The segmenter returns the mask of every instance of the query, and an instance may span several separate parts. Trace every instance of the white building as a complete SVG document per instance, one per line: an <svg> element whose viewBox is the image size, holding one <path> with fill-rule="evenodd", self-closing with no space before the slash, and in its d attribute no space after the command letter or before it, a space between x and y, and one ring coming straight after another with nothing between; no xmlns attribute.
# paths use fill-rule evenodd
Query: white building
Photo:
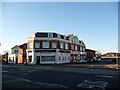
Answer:
<svg viewBox="0 0 120 90"><path fill-rule="evenodd" d="M28 39L27 44L27 58L28 64L55 64L66 63L70 63L70 60L77 59L75 60L79 59L83 59L86 58L85 47L85 45L82 40L81 42L76 35L75 37L73 34L67 36L56 33L53 33L49 32L51 33L47 32L49 33L43 32L37 32L35 33L34 33L32 37Z"/></svg>
<svg viewBox="0 0 120 90"><path fill-rule="evenodd" d="M18 64L21 63L25 63L26 55L26 53L27 43L25 43L21 45L17 45L12 48L11 47L12 51L11 54L8 55L8 63L14 63Z"/></svg>

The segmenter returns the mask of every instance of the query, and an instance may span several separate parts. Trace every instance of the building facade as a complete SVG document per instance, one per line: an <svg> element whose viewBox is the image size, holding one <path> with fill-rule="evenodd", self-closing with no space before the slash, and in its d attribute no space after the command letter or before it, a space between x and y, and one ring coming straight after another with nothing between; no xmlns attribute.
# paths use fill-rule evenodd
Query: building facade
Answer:
<svg viewBox="0 0 120 90"><path fill-rule="evenodd" d="M120 53L114 52L109 52L100 56L102 56L102 58L120 58Z"/></svg>
<svg viewBox="0 0 120 90"><path fill-rule="evenodd" d="M66 63L70 63L70 60L77 59L82 59L86 58L85 45L83 42L84 41L79 40L78 37L73 35L74 34L68 35L64 35L56 33L46 32L36 32L36 34L35 32L31 38L28 38L27 45L27 63L30 64L57 64Z"/></svg>
<svg viewBox="0 0 120 90"><path fill-rule="evenodd" d="M96 52L95 50L87 49L85 49L87 58L90 59L94 59L92 58L96 57L95 51Z"/></svg>
<svg viewBox="0 0 120 90"><path fill-rule="evenodd" d="M11 54L8 55L8 63L14 63L18 64L21 63L25 63L26 62L26 58L27 54L26 56L27 52L26 54L27 43L24 43L24 44L17 46L19 45L17 45L10 49L12 50Z"/></svg>

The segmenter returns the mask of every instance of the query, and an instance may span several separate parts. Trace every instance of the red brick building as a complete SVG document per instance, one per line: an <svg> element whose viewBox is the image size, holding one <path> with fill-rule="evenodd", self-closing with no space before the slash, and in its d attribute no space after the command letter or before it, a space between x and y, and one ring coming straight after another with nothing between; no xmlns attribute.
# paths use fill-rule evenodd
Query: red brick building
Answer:
<svg viewBox="0 0 120 90"><path fill-rule="evenodd" d="M92 58L96 57L95 51L96 52L95 50L87 49L85 49L87 58Z"/></svg>
<svg viewBox="0 0 120 90"><path fill-rule="evenodd" d="M64 35L56 33L48 32L36 32L36 34L35 32L31 38L28 38L27 45L27 56L28 64L55 64L64 63L68 63L71 61L69 60L77 59L75 60L79 59L83 59L86 58L85 45L83 42L84 41L79 40L78 37L72 34L70 35Z"/></svg>

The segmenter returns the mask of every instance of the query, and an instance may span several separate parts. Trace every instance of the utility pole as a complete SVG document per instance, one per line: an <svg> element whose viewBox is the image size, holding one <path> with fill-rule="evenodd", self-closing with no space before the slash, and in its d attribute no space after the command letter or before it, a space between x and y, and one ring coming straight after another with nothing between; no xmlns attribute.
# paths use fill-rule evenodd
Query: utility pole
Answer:
<svg viewBox="0 0 120 90"><path fill-rule="evenodd" d="M117 64L120 65L120 25L118 25L118 54L117 58L118 56L117 60ZM120 0L118 3L118 16L120 16ZM118 17L118 24L120 24L120 17Z"/></svg>

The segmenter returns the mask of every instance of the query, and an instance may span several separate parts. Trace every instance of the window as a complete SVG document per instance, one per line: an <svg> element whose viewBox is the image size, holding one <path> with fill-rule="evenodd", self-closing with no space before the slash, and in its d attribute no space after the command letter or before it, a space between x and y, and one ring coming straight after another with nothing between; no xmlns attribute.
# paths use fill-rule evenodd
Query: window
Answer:
<svg viewBox="0 0 120 90"><path fill-rule="evenodd" d="M52 42L52 48L57 48L57 43L56 42Z"/></svg>
<svg viewBox="0 0 120 90"><path fill-rule="evenodd" d="M60 48L63 49L64 45L63 43L60 43Z"/></svg>
<svg viewBox="0 0 120 90"><path fill-rule="evenodd" d="M40 48L40 43L39 42L35 42L35 48Z"/></svg>
<svg viewBox="0 0 120 90"><path fill-rule="evenodd" d="M74 50L74 45L71 45L71 49Z"/></svg>
<svg viewBox="0 0 120 90"><path fill-rule="evenodd" d="M48 36L49 37L53 37L53 33L49 33Z"/></svg>
<svg viewBox="0 0 120 90"><path fill-rule="evenodd" d="M69 40L69 37L66 37L66 40Z"/></svg>
<svg viewBox="0 0 120 90"><path fill-rule="evenodd" d="M53 33L53 37L57 37L57 34L55 33Z"/></svg>
<svg viewBox="0 0 120 90"><path fill-rule="evenodd" d="M55 61L55 56L51 56L51 61Z"/></svg>
<svg viewBox="0 0 120 90"><path fill-rule="evenodd" d="M66 61L66 56L65 59Z"/></svg>
<svg viewBox="0 0 120 90"><path fill-rule="evenodd" d="M49 48L49 42L42 42L42 47L45 48Z"/></svg>
<svg viewBox="0 0 120 90"><path fill-rule="evenodd" d="M46 56L46 60L44 61L49 61L47 62L51 61L50 56Z"/></svg>
<svg viewBox="0 0 120 90"><path fill-rule="evenodd" d="M19 53L19 50L15 50L14 53Z"/></svg>
<svg viewBox="0 0 120 90"><path fill-rule="evenodd" d="M60 38L61 37L58 33L58 38Z"/></svg>
<svg viewBox="0 0 120 90"><path fill-rule="evenodd" d="M41 56L41 61L45 61L45 56Z"/></svg>
<svg viewBox="0 0 120 90"><path fill-rule="evenodd" d="M60 38L64 39L64 36L62 35L60 35Z"/></svg>
<svg viewBox="0 0 120 90"><path fill-rule="evenodd" d="M65 47L65 49L68 49L68 44L66 42Z"/></svg>
<svg viewBox="0 0 120 90"><path fill-rule="evenodd" d="M13 56L13 60L14 62L14 58Z"/></svg>
<svg viewBox="0 0 120 90"><path fill-rule="evenodd" d="M11 61L11 57L9 57L9 61Z"/></svg>
<svg viewBox="0 0 120 90"><path fill-rule="evenodd" d="M64 55L62 59L64 60Z"/></svg>
<svg viewBox="0 0 120 90"><path fill-rule="evenodd" d="M38 33L38 32L34 35L37 37L48 37L48 33Z"/></svg>
<svg viewBox="0 0 120 90"><path fill-rule="evenodd" d="M61 56L59 56L59 60L61 60Z"/></svg>
<svg viewBox="0 0 120 90"><path fill-rule="evenodd" d="M83 46L83 51L85 51L85 48Z"/></svg>
<svg viewBox="0 0 120 90"><path fill-rule="evenodd" d="M44 62L51 62L55 61L55 56L41 56L41 61Z"/></svg>
<svg viewBox="0 0 120 90"><path fill-rule="evenodd" d="M82 47L80 45L80 51L82 51Z"/></svg>
<svg viewBox="0 0 120 90"><path fill-rule="evenodd" d="M77 44L75 47L75 50L77 50Z"/></svg>
<svg viewBox="0 0 120 90"><path fill-rule="evenodd" d="M32 48L33 43L32 45L31 41L29 44L28 42L28 48Z"/></svg>
<svg viewBox="0 0 120 90"><path fill-rule="evenodd" d="M69 56L69 60L71 60L71 56Z"/></svg>

